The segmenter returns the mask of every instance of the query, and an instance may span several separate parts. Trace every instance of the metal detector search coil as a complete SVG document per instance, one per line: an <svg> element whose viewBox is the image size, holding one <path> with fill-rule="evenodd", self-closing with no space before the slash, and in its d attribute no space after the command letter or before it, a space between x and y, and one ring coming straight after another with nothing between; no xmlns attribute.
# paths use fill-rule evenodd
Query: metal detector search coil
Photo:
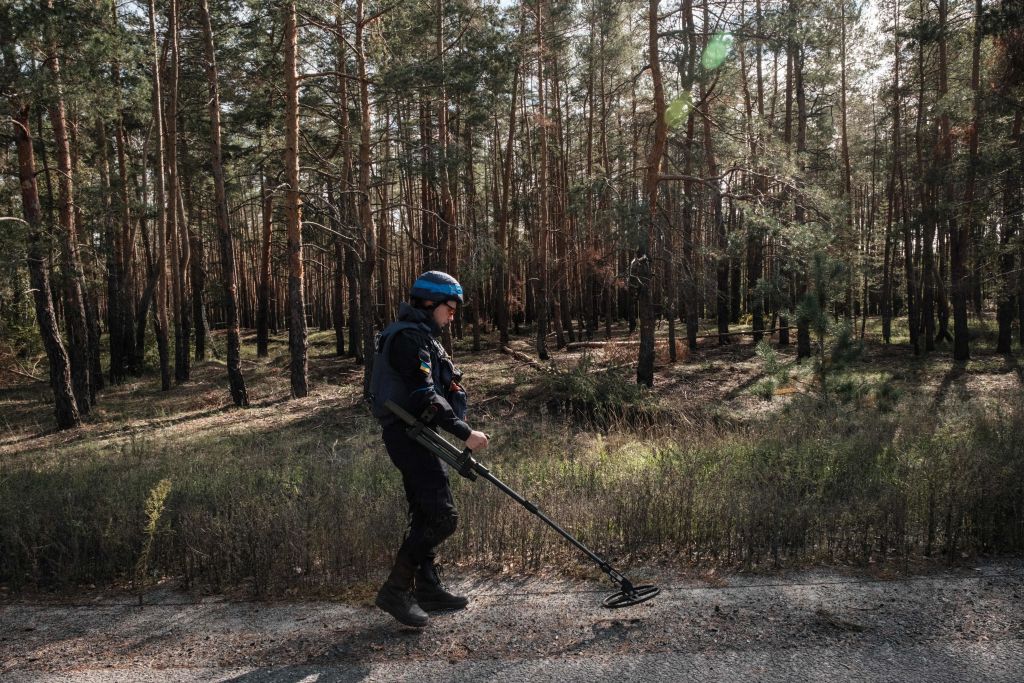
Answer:
<svg viewBox="0 0 1024 683"><path fill-rule="evenodd" d="M478 476L487 480L544 522L586 555L599 567L620 590L604 599L602 605L608 608L620 608L638 604L654 598L660 593L660 587L648 584L635 586L620 572L549 518L534 504L510 488L495 476L484 466L473 458L470 448L459 449L428 426L425 421L419 420L389 399L384 405L407 425L406 434L457 471L461 476L475 481Z"/></svg>

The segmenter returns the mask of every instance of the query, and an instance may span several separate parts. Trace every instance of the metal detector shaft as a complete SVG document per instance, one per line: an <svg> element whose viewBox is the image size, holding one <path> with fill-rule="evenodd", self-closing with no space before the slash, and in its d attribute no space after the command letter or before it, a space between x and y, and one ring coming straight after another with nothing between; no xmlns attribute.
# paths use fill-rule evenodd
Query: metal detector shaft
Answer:
<svg viewBox="0 0 1024 683"><path fill-rule="evenodd" d="M532 502L522 496L491 473L489 469L474 459L469 448L460 451L457 447L392 401L388 400L384 405L408 425L407 434L456 470L461 475L474 481L477 475L489 481L498 488L544 522L586 555L604 571L614 583L627 593L633 591L633 584L606 561L557 524L546 515Z"/></svg>

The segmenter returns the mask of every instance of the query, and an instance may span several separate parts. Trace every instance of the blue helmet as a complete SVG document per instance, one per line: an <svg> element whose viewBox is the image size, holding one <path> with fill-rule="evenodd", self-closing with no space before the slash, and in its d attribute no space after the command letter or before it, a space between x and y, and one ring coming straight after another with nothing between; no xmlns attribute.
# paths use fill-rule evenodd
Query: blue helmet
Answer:
<svg viewBox="0 0 1024 683"><path fill-rule="evenodd" d="M419 276L413 284L409 296L424 300L438 302L457 301L460 305L464 303L462 287L455 278L446 273L438 271L427 271Z"/></svg>

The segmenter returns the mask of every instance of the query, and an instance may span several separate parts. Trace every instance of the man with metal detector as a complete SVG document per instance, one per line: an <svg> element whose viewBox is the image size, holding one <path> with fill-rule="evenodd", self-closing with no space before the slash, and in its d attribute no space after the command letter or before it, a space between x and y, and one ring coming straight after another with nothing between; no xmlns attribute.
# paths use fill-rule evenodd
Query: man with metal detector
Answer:
<svg viewBox="0 0 1024 683"><path fill-rule="evenodd" d="M415 627L425 626L428 621L427 611L461 609L468 604L467 598L449 593L441 583L435 562L436 547L454 532L458 518L449 484L447 466L434 454L407 434L406 425L384 404L393 402L434 429L439 427L465 441L467 448L477 451L487 447L488 437L482 432L473 430L466 422L467 396L461 384L461 375L437 339L464 301L462 288L454 277L440 271L428 271L419 276L410 289L410 301L401 303L397 319L377 336L371 384L373 412L382 425L382 435L389 457L401 473L409 509L410 524L389 576L377 594L375 604L403 624Z"/></svg>

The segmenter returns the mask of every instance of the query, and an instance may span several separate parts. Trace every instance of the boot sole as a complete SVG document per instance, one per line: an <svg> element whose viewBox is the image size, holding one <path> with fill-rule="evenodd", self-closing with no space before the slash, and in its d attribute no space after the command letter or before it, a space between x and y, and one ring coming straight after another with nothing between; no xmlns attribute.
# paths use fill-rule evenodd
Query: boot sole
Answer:
<svg viewBox="0 0 1024 683"><path fill-rule="evenodd" d="M407 617L400 612L396 613L397 610L393 611L390 605L378 598L375 602L376 607L389 614L403 625L415 628L424 628L428 623L429 619L418 620Z"/></svg>
<svg viewBox="0 0 1024 683"><path fill-rule="evenodd" d="M468 603L457 604L434 602L417 600L417 604L425 611L429 612L446 611L456 611L464 609L467 607Z"/></svg>

